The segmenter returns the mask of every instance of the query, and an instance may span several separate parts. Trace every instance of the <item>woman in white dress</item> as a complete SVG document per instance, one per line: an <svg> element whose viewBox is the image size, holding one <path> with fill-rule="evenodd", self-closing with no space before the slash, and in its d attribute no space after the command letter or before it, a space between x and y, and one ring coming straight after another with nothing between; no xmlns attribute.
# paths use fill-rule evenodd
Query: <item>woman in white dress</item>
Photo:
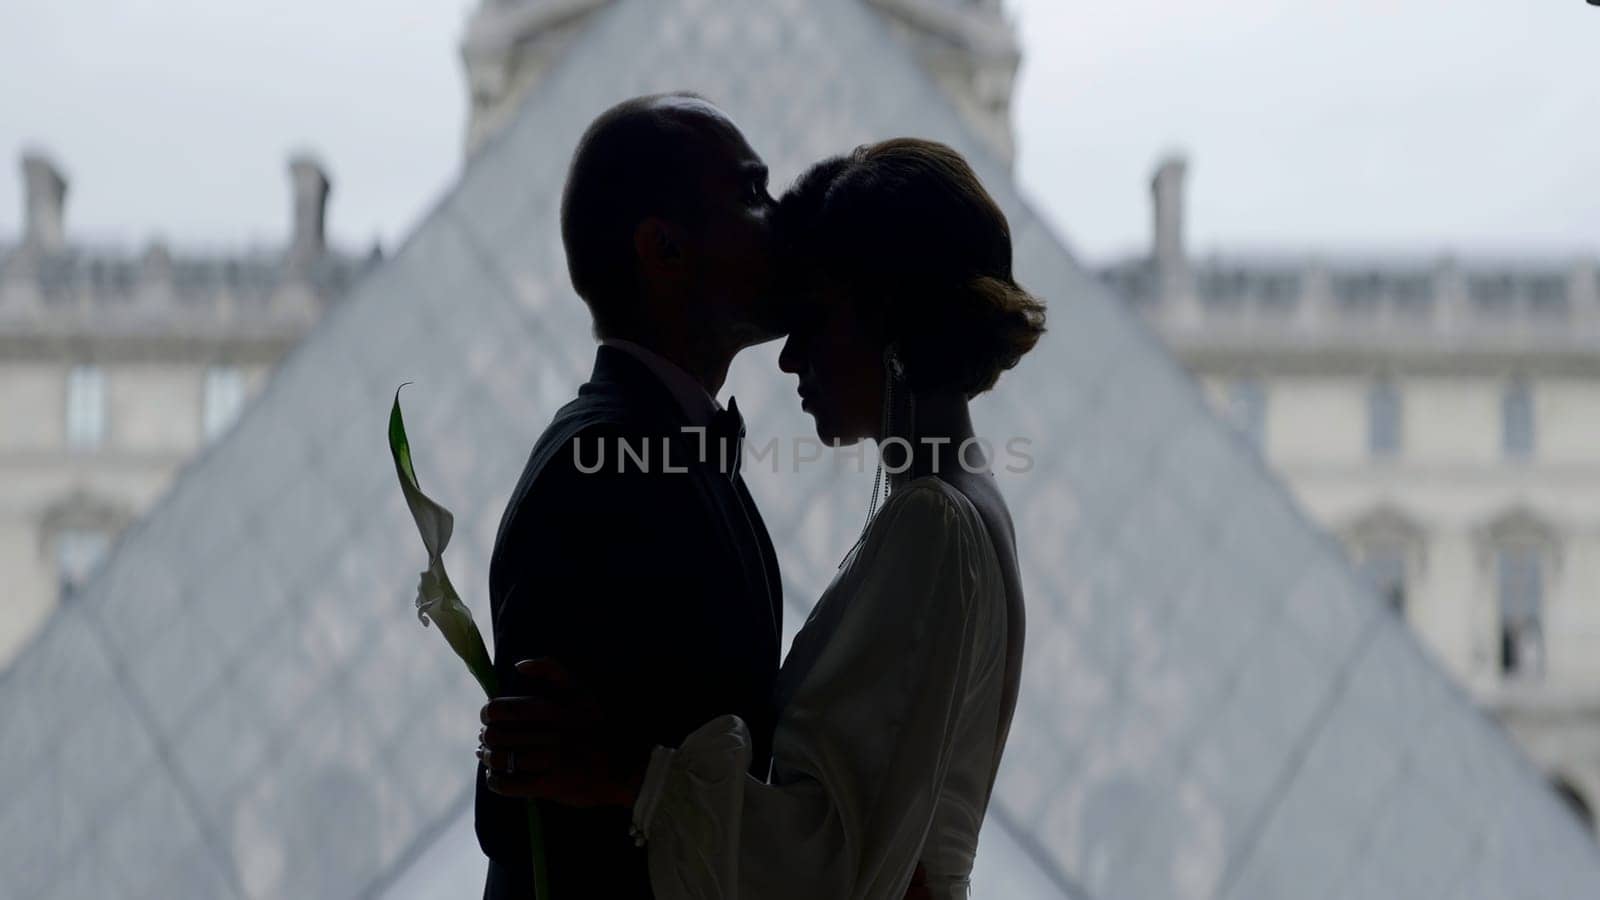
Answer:
<svg viewBox="0 0 1600 900"><path fill-rule="evenodd" d="M733 715L710 721L677 747L655 747L642 774L599 767L590 796L632 803L635 837L646 845L652 890L657 898L899 898L908 894L964 899L980 830L1016 701L1023 644L1023 607L1011 519L990 470L989 447L975 439L967 401L988 389L1034 345L1043 330L1044 307L1014 282L1009 225L964 159L941 143L904 139L864 147L811 168L780 202L778 231L787 245L796 297L794 326L780 358L824 442L876 441L890 491L797 636L781 670L771 776L766 783L748 776L752 744L744 723Z"/></svg>

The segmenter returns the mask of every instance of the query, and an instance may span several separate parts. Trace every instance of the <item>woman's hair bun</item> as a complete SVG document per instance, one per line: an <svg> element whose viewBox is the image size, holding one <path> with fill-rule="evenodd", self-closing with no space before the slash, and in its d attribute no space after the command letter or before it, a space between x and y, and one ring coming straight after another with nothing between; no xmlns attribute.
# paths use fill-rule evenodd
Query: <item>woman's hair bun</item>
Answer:
<svg viewBox="0 0 1600 900"><path fill-rule="evenodd" d="M899 345L911 385L919 389L950 389L971 398L992 388L1001 374L1014 367L1035 346L1045 330L1045 305L1009 278L981 274L956 287L937 304L919 304L899 321Z"/></svg>
<svg viewBox="0 0 1600 900"><path fill-rule="evenodd" d="M1045 304L1018 285L1012 274L1012 244L1007 218L964 158L949 146L932 141L904 138L860 147L848 155L825 160L806 171L778 205L777 225L791 280L797 284L820 276L846 288L870 319L879 321L884 342L896 344L910 384L918 390L954 390L971 397L988 390L1036 344L1045 329Z"/></svg>

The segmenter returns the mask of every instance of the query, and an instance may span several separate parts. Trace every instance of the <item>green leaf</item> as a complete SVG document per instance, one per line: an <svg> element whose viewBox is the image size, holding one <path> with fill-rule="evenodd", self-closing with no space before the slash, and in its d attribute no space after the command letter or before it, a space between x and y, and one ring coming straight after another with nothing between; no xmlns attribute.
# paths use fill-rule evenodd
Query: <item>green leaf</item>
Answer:
<svg viewBox="0 0 1600 900"><path fill-rule="evenodd" d="M440 559L453 533L453 516L448 510L425 495L421 490L415 473L398 397L403 384L396 391L389 424L389 444L402 490L429 557L430 564Z"/></svg>
<svg viewBox="0 0 1600 900"><path fill-rule="evenodd" d="M449 579L441 557L453 532L453 514L421 491L415 472L398 398L398 387L389 421L389 443L402 490L429 557L429 569L421 574L416 602L417 616L424 626L432 622L490 698L496 694L497 680L486 646L469 610L461 600Z"/></svg>

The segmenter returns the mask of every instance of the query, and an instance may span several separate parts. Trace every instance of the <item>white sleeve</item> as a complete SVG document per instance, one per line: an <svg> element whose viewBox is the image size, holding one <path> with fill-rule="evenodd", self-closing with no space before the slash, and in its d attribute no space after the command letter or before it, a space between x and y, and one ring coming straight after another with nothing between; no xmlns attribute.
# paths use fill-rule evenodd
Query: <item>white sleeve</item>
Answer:
<svg viewBox="0 0 1600 900"><path fill-rule="evenodd" d="M982 534L940 488L912 484L885 506L853 568L860 573L841 619L782 712L774 738L775 784L765 784L747 776L751 743L742 721L730 716L715 720L688 737L679 749L656 748L634 811L635 833L648 842L648 862L654 894L662 900L863 898L903 897L933 818L970 675L977 630L972 608Z"/></svg>

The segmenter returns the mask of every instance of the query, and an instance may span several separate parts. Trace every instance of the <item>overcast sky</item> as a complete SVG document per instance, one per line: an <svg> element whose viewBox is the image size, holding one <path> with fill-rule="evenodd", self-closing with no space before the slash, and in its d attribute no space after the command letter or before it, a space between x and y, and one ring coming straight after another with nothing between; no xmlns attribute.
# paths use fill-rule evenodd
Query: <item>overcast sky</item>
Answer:
<svg viewBox="0 0 1600 900"><path fill-rule="evenodd" d="M1148 242L1148 173L1164 152L1180 148L1190 157L1190 241L1195 250L1370 252L1600 253L1600 9L1579 0L1116 0L1010 0L1027 52L1016 108L1022 184L1080 252L1096 260L1141 250ZM464 93L455 46L471 0L10 0L0 16L0 152L10 156L0 181L0 241L20 228L21 198L15 156L25 146L47 146L70 176L68 228L76 237L137 248L157 233L183 245L221 248L278 243L288 226L287 153L313 147L334 173L330 228L341 243L394 245L449 183L458 167Z"/></svg>

